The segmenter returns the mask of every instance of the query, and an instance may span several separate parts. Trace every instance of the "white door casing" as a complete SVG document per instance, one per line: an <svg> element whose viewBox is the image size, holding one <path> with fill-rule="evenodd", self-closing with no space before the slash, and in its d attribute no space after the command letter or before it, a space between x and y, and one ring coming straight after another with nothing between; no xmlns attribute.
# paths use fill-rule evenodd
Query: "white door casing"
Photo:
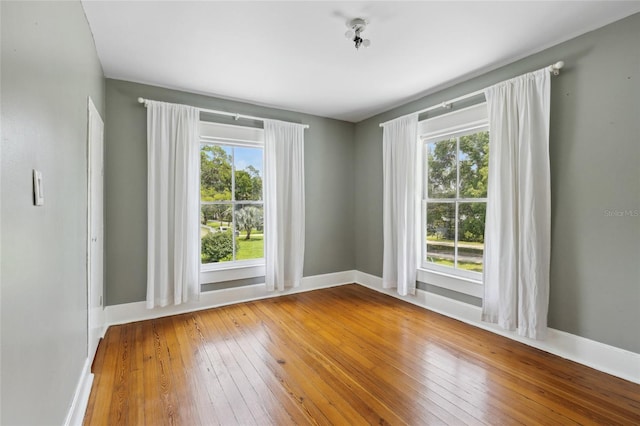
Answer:
<svg viewBox="0 0 640 426"><path fill-rule="evenodd" d="M92 360L95 355L99 341L103 333L104 322L103 291L103 285L104 225L104 167L103 146L104 123L93 102L89 96L88 101L88 259L87 263L88 285L87 293L88 301L88 357Z"/></svg>

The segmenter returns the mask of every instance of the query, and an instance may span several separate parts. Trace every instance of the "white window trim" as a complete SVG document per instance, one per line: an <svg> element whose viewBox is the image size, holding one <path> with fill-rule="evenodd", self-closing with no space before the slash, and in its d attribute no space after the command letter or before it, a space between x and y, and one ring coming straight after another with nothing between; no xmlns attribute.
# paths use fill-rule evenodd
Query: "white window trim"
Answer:
<svg viewBox="0 0 640 426"><path fill-rule="evenodd" d="M488 121L488 114L486 101L472 106L423 120L419 122L419 134L421 138L432 138L446 135L449 133L456 133L461 130L468 129L476 125L487 125Z"/></svg>
<svg viewBox="0 0 640 426"><path fill-rule="evenodd" d="M419 123L419 143L425 144L432 140L450 136L460 136L477 132L483 129L488 129L488 116L486 101L479 104L436 117L423 120ZM424 283L475 297L482 298L484 294L484 289L481 273L474 272L440 266L426 261L426 242L421 242L421 259L417 271L417 280ZM421 198L423 205L419 240L424 241L426 234L426 223L424 203L426 203L426 189L425 185L427 170L424 166L422 181L423 185ZM478 199L479 202L486 202L486 198ZM426 149L423 155L426 155Z"/></svg>
<svg viewBox="0 0 640 426"><path fill-rule="evenodd" d="M201 139L215 139L242 142L257 143L264 146L264 130L260 128L210 122L204 121L200 121L200 133Z"/></svg>
<svg viewBox="0 0 640 426"><path fill-rule="evenodd" d="M426 269L421 267L417 269L417 281L427 284L461 293L480 298L483 298L484 288L482 281L465 277L454 275L444 272L438 271L434 269Z"/></svg>
<svg viewBox="0 0 640 426"><path fill-rule="evenodd" d="M264 148L264 130L260 128L255 128L202 121L200 123L200 144L220 144L241 147L249 147ZM265 275L265 258L260 259L244 260L228 262L204 264L200 263L200 285L258 277ZM260 203L264 205L264 198Z"/></svg>
<svg viewBox="0 0 640 426"><path fill-rule="evenodd" d="M264 276L266 267L265 264L264 259L256 259L258 260L238 261L234 262L234 265L230 265L225 267L218 267L220 265L208 264L201 265L200 274L200 285L257 277ZM215 265L216 267L211 267Z"/></svg>

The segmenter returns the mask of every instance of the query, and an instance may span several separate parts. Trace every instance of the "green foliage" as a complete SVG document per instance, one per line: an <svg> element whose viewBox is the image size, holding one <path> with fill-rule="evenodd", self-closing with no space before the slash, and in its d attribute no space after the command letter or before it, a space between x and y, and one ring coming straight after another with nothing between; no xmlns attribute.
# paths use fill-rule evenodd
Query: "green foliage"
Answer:
<svg viewBox="0 0 640 426"><path fill-rule="evenodd" d="M251 200L256 201L262 199L262 179L258 170L253 165L249 165L244 169L235 169L235 198L232 198L232 164L233 158L231 154L234 148L230 147L226 148L215 145L202 145L200 152L201 172L200 176L201 196L202 201L214 202L236 200Z"/></svg>
<svg viewBox="0 0 640 426"><path fill-rule="evenodd" d="M262 209L254 206L246 206L236 211L236 226L240 229L246 231L246 235L245 239L249 240L253 229L261 229L263 225L263 213Z"/></svg>
<svg viewBox="0 0 640 426"><path fill-rule="evenodd" d="M201 182L201 199L204 201L215 201L216 194L220 200L219 194L226 194L229 196L221 198L227 200L231 199L231 190L232 184L231 169L231 155L226 152L224 148L214 145L202 145L200 150L201 166L200 176Z"/></svg>
<svg viewBox="0 0 640 426"><path fill-rule="evenodd" d="M230 260L233 254L233 237L231 231L210 233L201 239L201 259L203 263L209 263Z"/></svg>
<svg viewBox="0 0 640 426"><path fill-rule="evenodd" d="M232 208L230 204L203 204L201 207L201 224L206 225L212 221L227 222L227 226L231 221Z"/></svg>
<svg viewBox="0 0 640 426"><path fill-rule="evenodd" d="M213 221L221 221L224 215L224 211L226 208L226 206L216 205L201 205L201 224L206 225Z"/></svg>
<svg viewBox="0 0 640 426"><path fill-rule="evenodd" d="M465 136L460 137L460 198L485 198L487 195L487 191L489 151L489 133L485 131Z"/></svg>
<svg viewBox="0 0 640 426"><path fill-rule="evenodd" d="M455 203L427 203L427 236L434 236L439 239L454 240L455 236Z"/></svg>
<svg viewBox="0 0 640 426"><path fill-rule="evenodd" d="M251 200L261 200L262 196L263 186L262 179L259 172L256 168L251 165L246 167L246 171L251 178Z"/></svg>
<svg viewBox="0 0 640 426"><path fill-rule="evenodd" d="M428 145L428 193L431 198L452 198L456 196L456 182L457 178L456 159L456 139L452 138L433 143Z"/></svg>
<svg viewBox="0 0 640 426"><path fill-rule="evenodd" d="M459 203L459 241L479 242L484 243L484 234L486 211L486 203Z"/></svg>
<svg viewBox="0 0 640 426"><path fill-rule="evenodd" d="M443 199L456 197L456 189L459 189L459 198L485 198L487 194L489 151L489 133L485 131L459 137L459 150L458 149L456 138L447 139L433 143L427 145L428 178L427 182L429 197ZM486 207L485 203L459 203L458 233L460 241L483 242ZM455 203L446 203L430 202L427 207L427 235L449 240L453 240L455 236ZM458 160L458 171L455 165Z"/></svg>
<svg viewBox="0 0 640 426"><path fill-rule="evenodd" d="M235 201L243 201L247 200L256 201L262 200L263 181L258 169L253 165L247 165L242 169L238 169L238 164L243 162L243 154L238 147L213 145L201 145L200 152L200 160L201 224L209 228L204 229L222 230L223 222L230 227L234 217ZM245 231L246 235L242 240L247 242L243 244L236 240L232 231L216 232L211 232L202 237L201 257L203 263L233 260L233 247L236 243L236 259L263 257L263 242L261 237L259 243L251 244L256 238L251 239L251 233L256 230L261 231L263 227L262 207L245 206L235 212L236 228ZM252 249L243 257L244 251L250 247ZM239 250L241 246L246 248ZM251 148L241 148L245 150Z"/></svg>
<svg viewBox="0 0 640 426"><path fill-rule="evenodd" d="M262 199L262 180L257 169L250 165L244 170L236 170L235 175L235 199L239 201L242 200L251 200L256 201Z"/></svg>

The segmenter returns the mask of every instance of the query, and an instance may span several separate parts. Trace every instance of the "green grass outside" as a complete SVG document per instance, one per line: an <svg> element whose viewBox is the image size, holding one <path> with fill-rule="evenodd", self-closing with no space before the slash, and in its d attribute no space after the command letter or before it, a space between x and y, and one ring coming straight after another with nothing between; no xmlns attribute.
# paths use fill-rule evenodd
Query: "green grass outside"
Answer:
<svg viewBox="0 0 640 426"><path fill-rule="evenodd" d="M207 226L217 229L221 226L227 227L231 227L232 226L232 222L220 221L207 221Z"/></svg>
<svg viewBox="0 0 640 426"><path fill-rule="evenodd" d="M435 236L431 235L426 237L427 241L441 243L447 243L453 245L455 240L440 239ZM459 246L463 245L465 246L469 246L469 247L473 246L482 248L484 245L484 243L477 242L459 241Z"/></svg>
<svg viewBox="0 0 640 426"><path fill-rule="evenodd" d="M242 232L237 239L237 248L236 259L239 260L258 259L264 257L264 242L262 234L256 235L252 234L249 240L245 240L246 232Z"/></svg>
<svg viewBox="0 0 640 426"><path fill-rule="evenodd" d="M483 265L478 263L458 261L458 269L461 269L476 272L483 273ZM439 265L453 268L454 264L453 260L444 259L438 258L431 258L428 260L432 263Z"/></svg>
<svg viewBox="0 0 640 426"><path fill-rule="evenodd" d="M244 230L237 239L237 244L238 250L236 254L236 260L242 260L259 259L264 257L264 244L263 235L254 230L249 240L245 240L246 234ZM483 265L478 263L458 261L458 269L468 270L481 273L483 269ZM436 258L432 258L431 261L436 264L453 268L454 265L452 260ZM221 226L227 226L226 222L210 221L206 224L211 227L218 228ZM428 241L449 242L449 240L442 240L432 237L428 237ZM465 242L464 244L472 245L482 247L482 243Z"/></svg>
<svg viewBox="0 0 640 426"><path fill-rule="evenodd" d="M236 260L242 260L259 259L264 257L264 243L262 231L258 231L254 229L251 234L250 239L246 241L246 231L242 231L236 239L237 246L236 247ZM221 226L227 226L226 222L208 221L207 226L217 229ZM209 231L201 226L201 237L203 237L209 233ZM230 255L226 258L220 260L224 262L232 260Z"/></svg>

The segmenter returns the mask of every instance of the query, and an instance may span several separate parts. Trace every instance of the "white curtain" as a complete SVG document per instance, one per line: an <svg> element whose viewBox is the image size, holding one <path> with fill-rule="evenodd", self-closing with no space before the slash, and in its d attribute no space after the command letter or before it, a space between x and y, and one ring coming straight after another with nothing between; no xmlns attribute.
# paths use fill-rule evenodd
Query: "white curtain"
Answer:
<svg viewBox="0 0 640 426"><path fill-rule="evenodd" d="M197 108L148 100L147 108L148 191L147 308L176 304L199 299L199 134L199 112Z"/></svg>
<svg viewBox="0 0 640 426"><path fill-rule="evenodd" d="M420 198L419 194L421 157L418 139L418 114L411 114L384 124L383 135L383 288L396 288L399 295L415 294L416 282L416 272L418 265L419 241L416 230L420 229Z"/></svg>
<svg viewBox="0 0 640 426"><path fill-rule="evenodd" d="M265 140L265 214L265 236L266 286L269 291L279 290L300 285L303 273L305 235L304 151L304 127L299 124L270 120L264 121Z"/></svg>
<svg viewBox="0 0 640 426"><path fill-rule="evenodd" d="M547 70L543 69L501 83L489 88L485 91L488 107L490 136L487 208L485 235L484 296L482 320L495 323L508 330L518 330L519 335L542 340L546 334L549 286L550 242L550 176L549 153L550 78Z"/></svg>

